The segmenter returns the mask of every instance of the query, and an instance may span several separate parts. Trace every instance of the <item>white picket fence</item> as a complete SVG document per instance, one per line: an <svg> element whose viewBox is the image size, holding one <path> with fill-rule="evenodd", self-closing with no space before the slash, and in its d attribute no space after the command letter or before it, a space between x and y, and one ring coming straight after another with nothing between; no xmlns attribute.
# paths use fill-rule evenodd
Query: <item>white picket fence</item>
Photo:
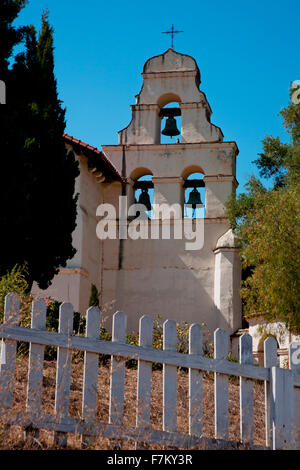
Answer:
<svg viewBox="0 0 300 470"><path fill-rule="evenodd" d="M139 346L126 345L126 314L118 311L113 318L112 341L99 340L100 322L100 310L92 306L87 312L86 337L72 335L73 327L73 306L69 303L63 303L60 308L58 333L46 331L46 305L43 299L33 303L31 328L19 327L19 297L15 294L10 294L6 297L4 319L0 329L2 348L0 383L0 396L1 418L6 424L6 433L12 425L24 426L29 435L43 428L54 432L54 443L66 447L68 433L81 433L83 446L88 446L97 435L119 443L124 440L134 441L138 449L153 443L168 448L240 448L242 443L253 449L254 424L253 413L253 380L257 379L265 382L265 404L266 448L279 449L295 448L295 426L299 431L300 425L294 422L294 393L299 392L300 377L298 372L277 367L276 341L272 338L265 340L265 367L254 366L252 358L252 337L245 333L240 339L240 354L239 363L228 360L228 334L219 328L214 334L214 359L202 356L202 331L200 325L194 324L189 329L189 355L176 352L177 340L176 322L168 320L163 324L163 350L152 348L153 320L145 315L140 319ZM12 414L17 341L30 342L26 410ZM44 348L47 344L57 347L56 393L54 415L41 414L42 400ZM125 427L123 423L124 406L125 357L138 360L136 419L136 427ZM109 423L96 421L97 394L99 354L111 355ZM69 417L72 350L84 351L84 372L81 420ZM150 418L152 362L163 364L163 430L151 429ZM177 433L177 367L189 368L189 435ZM214 371L215 427L215 439L203 437L203 371ZM229 441L228 382L229 375L240 376L240 442Z"/></svg>

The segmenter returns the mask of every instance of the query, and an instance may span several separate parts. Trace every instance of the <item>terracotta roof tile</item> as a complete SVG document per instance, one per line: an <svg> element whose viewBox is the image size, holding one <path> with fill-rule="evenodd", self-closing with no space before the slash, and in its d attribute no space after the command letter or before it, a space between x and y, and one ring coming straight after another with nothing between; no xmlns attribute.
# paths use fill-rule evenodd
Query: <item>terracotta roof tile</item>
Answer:
<svg viewBox="0 0 300 470"><path fill-rule="evenodd" d="M92 146L76 138L65 133L64 132L63 136L66 142L80 146L82 150L86 150L93 153L98 156L99 156L102 161L107 168L109 174L115 178L117 180L122 181L123 179L118 171L112 163L105 155L104 153L95 147Z"/></svg>

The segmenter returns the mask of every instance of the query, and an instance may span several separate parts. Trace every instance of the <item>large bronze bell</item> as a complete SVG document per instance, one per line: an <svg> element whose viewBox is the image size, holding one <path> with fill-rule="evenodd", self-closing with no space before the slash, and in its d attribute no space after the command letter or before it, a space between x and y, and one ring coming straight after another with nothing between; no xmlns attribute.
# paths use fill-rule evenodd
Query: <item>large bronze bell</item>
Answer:
<svg viewBox="0 0 300 470"><path fill-rule="evenodd" d="M196 209L196 206L199 205L203 205L201 200L201 196L199 191L195 188L192 188L194 189L190 192L189 197L187 204L192 205L192 209Z"/></svg>
<svg viewBox="0 0 300 470"><path fill-rule="evenodd" d="M169 116L166 121L166 124L164 129L161 133L164 135L172 137L180 134L180 132L177 127L176 120L173 116Z"/></svg>
<svg viewBox="0 0 300 470"><path fill-rule="evenodd" d="M148 189L147 188L143 188L145 189L142 189L142 192L139 197L138 204L142 204L146 207L147 211L150 211L152 209L151 204L150 197L148 193Z"/></svg>

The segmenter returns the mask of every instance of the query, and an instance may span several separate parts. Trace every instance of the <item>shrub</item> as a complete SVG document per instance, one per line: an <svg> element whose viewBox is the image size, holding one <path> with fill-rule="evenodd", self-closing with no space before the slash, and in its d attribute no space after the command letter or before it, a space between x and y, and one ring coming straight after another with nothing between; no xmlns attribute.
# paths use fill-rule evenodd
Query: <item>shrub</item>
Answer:
<svg viewBox="0 0 300 470"><path fill-rule="evenodd" d="M97 288L93 283L91 286L91 292L89 302L89 307L94 306L100 307L99 306L99 292Z"/></svg>
<svg viewBox="0 0 300 470"><path fill-rule="evenodd" d="M28 292L29 288L26 278L26 265L21 266L16 264L11 271L7 271L7 273L0 277L0 318L3 322L5 299L6 295L10 293L15 293L19 295L20 301L20 325L24 327L30 327L31 321L31 311L32 295ZM22 354L28 352L28 343L22 342L17 342L17 350L18 354Z"/></svg>
<svg viewBox="0 0 300 470"><path fill-rule="evenodd" d="M28 284L26 280L26 265L21 266L16 264L13 269L9 271L4 275L0 277L0 319L3 320L5 299L6 295L13 292L19 295L20 299L20 314L21 322L22 326L30 326L30 316L32 296L28 291Z"/></svg>
<svg viewBox="0 0 300 470"><path fill-rule="evenodd" d="M177 352L188 354L189 350L189 329L190 325L185 321L181 323L177 323ZM156 349L163 349L163 327L162 318L159 314L153 323L153 341L152 346ZM126 335L126 344L138 346L139 344L139 334L135 332ZM111 341L112 335L103 327L101 327L100 334L100 339L108 341ZM134 359L128 359L126 362L126 367L136 369L138 361ZM107 366L110 362L110 356L104 355L100 355L100 363ZM162 364L160 363L152 363L152 370L162 370Z"/></svg>
<svg viewBox="0 0 300 470"><path fill-rule="evenodd" d="M185 321L181 323L177 323L177 352L188 354L189 350L189 331L190 325ZM162 318L159 314L153 323L153 341L152 346L156 349L163 349L163 327ZM127 335L126 342L128 344L139 345L139 337L138 333L135 333ZM127 367L132 367L136 368L137 364L137 360L130 360L126 362ZM162 370L162 363L152 363L152 370Z"/></svg>
<svg viewBox="0 0 300 470"><path fill-rule="evenodd" d="M113 340L112 339L112 334L106 331L108 330L102 326L100 326L100 340L109 341ZM100 354L99 355L99 364L104 366L108 366L110 363L110 355Z"/></svg>
<svg viewBox="0 0 300 470"><path fill-rule="evenodd" d="M59 321L59 307L63 303L51 298L46 299L47 305L46 328L52 331L58 331ZM86 321L84 317L78 312L74 312L73 317L73 334L77 334L81 335L85 333L85 329Z"/></svg>

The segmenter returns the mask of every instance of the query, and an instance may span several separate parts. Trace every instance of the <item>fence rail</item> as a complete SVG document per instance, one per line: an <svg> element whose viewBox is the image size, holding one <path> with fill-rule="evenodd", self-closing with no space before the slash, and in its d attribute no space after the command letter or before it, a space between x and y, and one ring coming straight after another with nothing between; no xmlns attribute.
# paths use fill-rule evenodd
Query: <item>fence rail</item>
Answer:
<svg viewBox="0 0 300 470"><path fill-rule="evenodd" d="M126 345L126 314L118 311L113 318L112 342L99 339L101 317L99 309L95 307L88 309L86 317L86 337L72 336L73 326L73 306L64 302L60 308L58 333L46 331L46 305L43 299L33 302L31 328L19 327L19 297L12 293L6 297L3 323L0 328L0 335L2 339L0 377L0 402L2 419L9 425L20 425L27 429L28 439L31 434L38 435L38 429L54 430L54 443L61 446L67 446L67 432L82 434L82 446L86 447L93 443L96 436L108 437L113 442L127 440L135 442L136 446L154 444L184 448L239 448L241 444L255 448L254 443L253 392L253 379L265 382L265 402L266 448L281 449L296 448L295 433L300 427L299 423L295 423L293 406L300 386L300 373L296 370L287 370L276 367L277 359L276 341L272 338L265 340L265 368L252 365L252 337L245 333L240 339L240 351L239 364L228 360L228 334L219 328L214 334L214 358L202 357L202 328L194 323L189 329L189 354L177 353L177 331L175 321L167 320L163 326L163 350L152 348L153 320L145 315L140 319L139 346ZM17 340L30 343L26 411L12 414ZM54 416L41 414L43 382L44 348L47 344L57 348L56 388ZM96 422L96 415L99 354L111 355L109 418L109 423ZM128 358L138 360L136 419L136 427L124 427L124 400L125 362ZM69 413L72 350L84 351L82 408L81 419L70 418ZM189 435L177 433L177 410L176 405L177 383L177 367L184 367L189 369ZM151 429L150 417L152 362L163 364L163 427L161 431ZM214 371L215 421L215 440L203 437L203 371ZM240 376L240 442L229 441L228 396L228 375Z"/></svg>

